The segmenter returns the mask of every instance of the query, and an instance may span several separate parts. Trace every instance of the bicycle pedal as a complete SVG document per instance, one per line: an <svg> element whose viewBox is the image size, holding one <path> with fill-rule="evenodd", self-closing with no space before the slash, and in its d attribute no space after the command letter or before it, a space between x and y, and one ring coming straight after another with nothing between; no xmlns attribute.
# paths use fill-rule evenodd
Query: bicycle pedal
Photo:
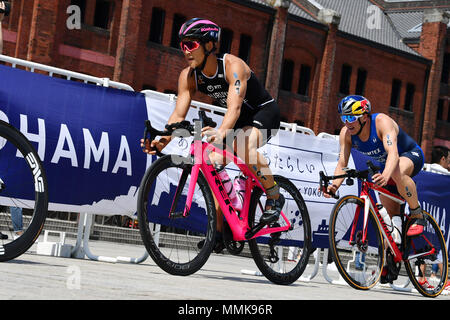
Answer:
<svg viewBox="0 0 450 320"><path fill-rule="evenodd" d="M267 225L264 223L260 223L253 227L245 233L245 238L248 239L252 238L255 234L265 227Z"/></svg>
<svg viewBox="0 0 450 320"><path fill-rule="evenodd" d="M188 214L186 215L185 216L183 211L179 211L177 212L170 213L169 218L171 219L175 219L184 218L188 216Z"/></svg>

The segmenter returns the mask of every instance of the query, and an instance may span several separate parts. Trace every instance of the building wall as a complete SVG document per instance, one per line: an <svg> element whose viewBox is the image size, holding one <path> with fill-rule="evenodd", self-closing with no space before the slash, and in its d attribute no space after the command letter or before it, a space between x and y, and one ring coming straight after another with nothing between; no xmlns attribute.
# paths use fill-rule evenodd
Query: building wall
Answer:
<svg viewBox="0 0 450 320"><path fill-rule="evenodd" d="M163 92L176 92L178 75L186 65L182 52L176 48L170 47L174 14L183 14L187 19L197 16L210 18L222 27L233 31L230 54L238 55L241 34L251 36L252 41L248 63L260 80L265 83L268 67L269 42L275 10L257 5L247 5L236 0L193 0L189 1L167 0L111 0L111 14L107 29L94 26L96 0L86 0L86 13L81 30L70 30L65 26L69 14L65 13L72 0L14 0L12 15L4 21L4 54L100 77L108 77L116 81L128 83L137 90L150 88ZM318 106L318 96L322 89L318 83L329 29L326 25L310 23L291 16L288 20L285 43L280 50L284 50L284 58L294 62L291 90L279 90L278 98L283 120L302 124L319 132L337 133L342 126L336 114L337 103L345 96L339 90L343 63L349 64L352 68L350 80L350 94L355 93L358 67L368 71L364 94L372 103L373 111L388 113L414 138L420 141L423 121L423 104L427 64L404 56L392 50L386 50L338 33L336 38L333 65L329 75L331 81L329 96L325 100L327 105L320 108L323 118L314 117ZM437 120L434 141L429 141L427 148L437 141L443 144L450 144L449 94L447 84L438 94L443 101L442 119ZM155 6L165 11L164 26L161 43L149 42L152 11ZM300 78L300 67L303 63L311 66L311 74L308 95L300 95L297 91ZM401 88L398 108L389 108L393 78L401 80ZM404 110L407 82L415 86L412 111ZM194 99L210 103L210 99L198 94ZM450 52L449 36L447 31L446 53Z"/></svg>

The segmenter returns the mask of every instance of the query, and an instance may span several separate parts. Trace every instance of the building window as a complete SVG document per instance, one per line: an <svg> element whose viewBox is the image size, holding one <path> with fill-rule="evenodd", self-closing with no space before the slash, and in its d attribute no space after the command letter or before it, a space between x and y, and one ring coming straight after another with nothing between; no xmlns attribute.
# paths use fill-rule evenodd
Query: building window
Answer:
<svg viewBox="0 0 450 320"><path fill-rule="evenodd" d="M447 113L447 122L449 122L450 124L450 105L449 105Z"/></svg>
<svg viewBox="0 0 450 320"><path fill-rule="evenodd" d="M444 105L444 101L443 99L439 99L438 101L437 116L437 120L445 120L443 119Z"/></svg>
<svg viewBox="0 0 450 320"><path fill-rule="evenodd" d="M291 91L293 78L294 63L292 60L286 59L282 61L284 62L283 63L281 75L281 89L287 91Z"/></svg>
<svg viewBox="0 0 450 320"><path fill-rule="evenodd" d="M390 106L393 107L398 108L399 106L399 102L401 86L401 81L397 79L393 79L392 86L391 97Z"/></svg>
<svg viewBox="0 0 450 320"><path fill-rule="evenodd" d="M443 66L442 71L441 82L447 84L449 83L450 69L450 53L446 53L444 57Z"/></svg>
<svg viewBox="0 0 450 320"><path fill-rule="evenodd" d="M151 20L150 29L149 41L162 44L162 39L164 28L165 12L163 9L154 7L152 11L152 16Z"/></svg>
<svg viewBox="0 0 450 320"><path fill-rule="evenodd" d="M305 122L301 120L295 120L294 123L298 125L299 126L305 127L303 126L305 126Z"/></svg>
<svg viewBox="0 0 450 320"><path fill-rule="evenodd" d="M225 28L224 27L221 31L221 35L219 52L222 53L228 53L231 51L231 47L233 35L233 31L229 29Z"/></svg>
<svg viewBox="0 0 450 320"><path fill-rule="evenodd" d="M352 70L352 68L350 65L344 64L342 67L341 77L340 86L339 92L343 94L349 94L350 90L350 82Z"/></svg>
<svg viewBox="0 0 450 320"><path fill-rule="evenodd" d="M241 33L240 40L240 44L238 56L248 64L249 62L250 54L250 50L252 42L252 37L248 35L242 34Z"/></svg>
<svg viewBox="0 0 450 320"><path fill-rule="evenodd" d="M178 34L181 27L186 20L186 17L182 15L178 14L174 14L172 28L171 42L170 45L171 47L180 49L180 47L179 34Z"/></svg>
<svg viewBox="0 0 450 320"><path fill-rule="evenodd" d="M142 88L142 90L150 90L157 91L156 87L148 84L144 84Z"/></svg>
<svg viewBox="0 0 450 320"><path fill-rule="evenodd" d="M300 69L300 73L299 82L297 93L301 95L308 96L309 94L309 88L311 73L311 67L308 65L302 64Z"/></svg>
<svg viewBox="0 0 450 320"><path fill-rule="evenodd" d="M81 12L81 22L84 23L85 16L86 4L86 0L71 0L71 5L75 5L79 7Z"/></svg>
<svg viewBox="0 0 450 320"><path fill-rule="evenodd" d="M357 81L355 90L355 94L358 95L364 95L366 82L367 76L367 72L365 69L359 68L357 72Z"/></svg>
<svg viewBox="0 0 450 320"><path fill-rule="evenodd" d="M110 15L112 3L108 1L102 0L97 0L96 2L96 6L94 16L94 26L104 29L109 29Z"/></svg>
<svg viewBox="0 0 450 320"><path fill-rule="evenodd" d="M412 111L413 109L414 98L415 88L414 84L408 83L406 88L405 103L404 109L408 111Z"/></svg>

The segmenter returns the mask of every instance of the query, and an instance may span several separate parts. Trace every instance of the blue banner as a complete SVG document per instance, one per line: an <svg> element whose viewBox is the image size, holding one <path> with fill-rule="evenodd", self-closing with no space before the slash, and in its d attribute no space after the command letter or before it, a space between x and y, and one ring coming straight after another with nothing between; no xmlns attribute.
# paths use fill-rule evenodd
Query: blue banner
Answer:
<svg viewBox="0 0 450 320"><path fill-rule="evenodd" d="M139 143L147 116L145 97L142 93L133 92L60 79L0 65L0 119L7 121L22 132L32 142L44 164L48 177L50 209L108 214L134 214L136 206L135 194L146 167L146 155L141 151Z"/></svg>

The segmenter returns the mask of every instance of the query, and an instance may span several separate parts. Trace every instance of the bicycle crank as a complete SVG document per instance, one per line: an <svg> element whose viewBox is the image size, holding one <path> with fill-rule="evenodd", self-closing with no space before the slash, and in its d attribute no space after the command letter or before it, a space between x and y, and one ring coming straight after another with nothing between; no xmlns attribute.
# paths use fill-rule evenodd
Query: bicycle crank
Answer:
<svg viewBox="0 0 450 320"><path fill-rule="evenodd" d="M281 232L276 232L271 234L270 233L270 238L268 242L268 244L270 248L270 253L268 257L268 260L272 263L276 263L279 261L279 257L277 251L275 247L280 241ZM274 223L270 226L273 228L280 227L280 224L276 223Z"/></svg>

